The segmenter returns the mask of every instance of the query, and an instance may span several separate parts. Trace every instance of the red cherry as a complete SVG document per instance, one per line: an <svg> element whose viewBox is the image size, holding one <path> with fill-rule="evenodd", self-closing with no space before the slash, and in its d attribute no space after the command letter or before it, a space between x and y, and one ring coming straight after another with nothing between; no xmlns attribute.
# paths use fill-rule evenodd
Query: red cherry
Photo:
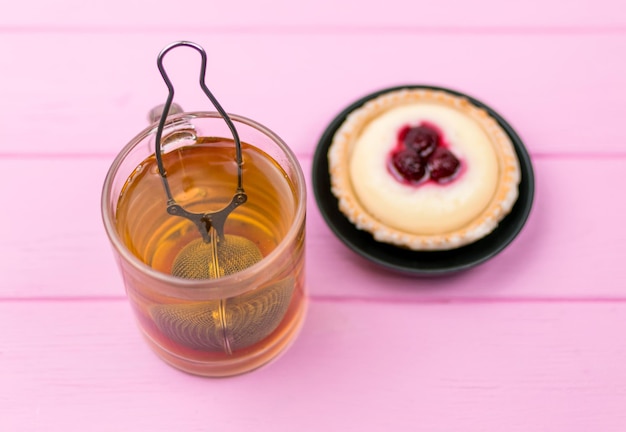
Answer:
<svg viewBox="0 0 626 432"><path fill-rule="evenodd" d="M427 162L430 173L430 177L435 181L440 183L444 183L452 179L452 178L457 172L460 166L460 161L447 149L443 147L438 147L430 157Z"/></svg>
<svg viewBox="0 0 626 432"><path fill-rule="evenodd" d="M426 158L434 152L440 141L439 133L433 129L427 126L422 125L420 126L410 128L403 137L403 141L406 148L415 150L422 157Z"/></svg>
<svg viewBox="0 0 626 432"><path fill-rule="evenodd" d="M420 181L426 174L426 164L423 158L413 150L405 149L393 155L392 160L393 165L400 175L407 180L414 182Z"/></svg>

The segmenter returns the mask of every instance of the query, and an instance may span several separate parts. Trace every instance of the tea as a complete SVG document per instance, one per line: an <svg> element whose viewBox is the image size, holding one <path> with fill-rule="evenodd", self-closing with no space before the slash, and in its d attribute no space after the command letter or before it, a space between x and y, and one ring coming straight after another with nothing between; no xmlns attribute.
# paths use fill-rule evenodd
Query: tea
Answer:
<svg viewBox="0 0 626 432"><path fill-rule="evenodd" d="M156 350L168 361L180 368L195 373L203 373L193 365L211 361L211 374L231 375L239 369L248 370L251 365L259 365L273 357L292 339L303 317L305 306L304 283L304 224L284 255L290 259L278 260L269 280L262 274L244 291L228 295L220 293L198 300L175 298L126 280L128 294L145 335ZM200 232L191 221L167 214L167 200L154 156L150 156L137 166L122 188L118 201L115 221L117 232L127 248L140 260L161 273L172 274L176 259L184 248L202 238ZM263 259L274 251L292 227L300 199L289 176L273 158L258 148L242 142L243 168L243 184L248 200L229 215L224 226L225 239L241 238L253 243ZM199 137L193 143L183 144L163 154L163 162L174 200L187 210L200 213L216 211L229 204L238 183L234 141L221 138ZM245 263L245 257L233 257Z"/></svg>

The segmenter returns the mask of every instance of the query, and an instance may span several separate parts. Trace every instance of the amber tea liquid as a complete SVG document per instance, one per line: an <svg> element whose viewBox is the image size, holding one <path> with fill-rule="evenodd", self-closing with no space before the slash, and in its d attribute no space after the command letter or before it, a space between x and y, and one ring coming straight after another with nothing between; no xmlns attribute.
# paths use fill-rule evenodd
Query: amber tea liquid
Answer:
<svg viewBox="0 0 626 432"><path fill-rule="evenodd" d="M259 366L275 356L293 339L302 322L305 306L304 281L304 222L296 239L273 265L271 272L263 272L244 289L232 294L217 291L184 299L166 295L140 283L126 280L127 291L141 328L152 347L167 361L179 368L194 373L212 375L230 375ZM138 259L159 272L171 275L173 263L183 248L202 237L197 227L187 219L169 215L161 177L158 172L155 156L151 156L139 164L123 186L117 205L116 228L125 245ZM267 154L253 146L242 142L243 166L243 185L249 200L228 215L224 229L226 235L242 237L254 243L264 258L276 249L293 225L299 199L295 187L279 164ZM163 163L174 199L186 210L196 212L215 212L227 205L233 197L237 183L234 142L219 138L198 138L194 144L182 146L163 155Z"/></svg>

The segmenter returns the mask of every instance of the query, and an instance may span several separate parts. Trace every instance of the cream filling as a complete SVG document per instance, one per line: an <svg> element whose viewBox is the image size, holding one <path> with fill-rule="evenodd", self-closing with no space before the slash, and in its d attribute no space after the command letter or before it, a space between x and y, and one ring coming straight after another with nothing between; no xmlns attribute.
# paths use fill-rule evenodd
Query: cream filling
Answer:
<svg viewBox="0 0 626 432"><path fill-rule="evenodd" d="M453 108L431 102L396 107L375 118L363 130L352 148L349 165L350 179L354 192L364 208L374 217L385 225L408 233L420 235L442 234L462 228L474 220L489 204L495 193L499 176L498 160L489 137L477 122ZM405 125L416 126L425 121L437 125L442 131L450 150L460 159L462 166L459 176L450 183L442 185L431 182L416 186L401 183L388 171L387 162L391 150L395 147L398 131Z"/></svg>

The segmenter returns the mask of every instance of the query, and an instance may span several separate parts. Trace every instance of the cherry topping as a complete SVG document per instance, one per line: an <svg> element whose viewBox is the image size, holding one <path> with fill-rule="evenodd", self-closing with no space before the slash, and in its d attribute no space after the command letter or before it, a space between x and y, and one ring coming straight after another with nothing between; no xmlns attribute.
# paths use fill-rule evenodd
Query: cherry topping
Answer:
<svg viewBox="0 0 626 432"><path fill-rule="evenodd" d="M450 150L442 131L436 125L426 122L422 122L416 126L405 125L397 132L396 145L389 155L388 169L401 181L418 184L430 181L443 185L455 179L461 168L461 162Z"/></svg>
<svg viewBox="0 0 626 432"><path fill-rule="evenodd" d="M437 147L439 143L439 134L431 128L427 126L422 125L420 126L410 128L403 137L403 142L406 148L415 150L419 155L425 158L431 155Z"/></svg>
<svg viewBox="0 0 626 432"><path fill-rule="evenodd" d="M419 154L412 150L408 149L404 149L394 154L392 158L392 162L396 170L407 180L415 182L420 181L426 174L426 164L423 158Z"/></svg>
<svg viewBox="0 0 626 432"><path fill-rule="evenodd" d="M444 183L452 179L452 178L457 172L460 166L460 161L447 149L443 147L437 147L428 160L428 166L430 173L430 178L440 183Z"/></svg>

